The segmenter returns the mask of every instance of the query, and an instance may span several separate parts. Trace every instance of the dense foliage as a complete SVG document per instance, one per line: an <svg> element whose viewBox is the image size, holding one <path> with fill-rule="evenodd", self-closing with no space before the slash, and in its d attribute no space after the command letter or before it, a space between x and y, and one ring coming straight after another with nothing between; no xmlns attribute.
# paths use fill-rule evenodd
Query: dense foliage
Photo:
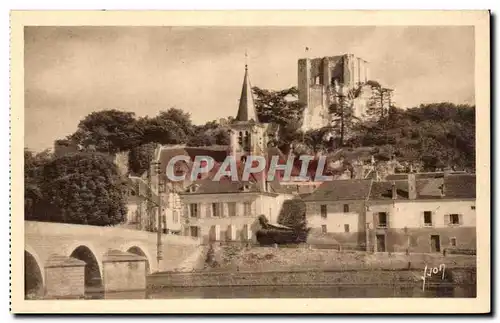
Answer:
<svg viewBox="0 0 500 323"><path fill-rule="evenodd" d="M255 103L258 116L260 121L266 123L273 123L278 126L278 132L276 138L276 145L286 151L293 142L300 141L302 137L301 129L304 106L299 103L298 98L298 91L296 87L293 87L279 91L274 91L253 87L252 89L255 97Z"/></svg>
<svg viewBox="0 0 500 323"><path fill-rule="evenodd" d="M300 230L306 230L306 217L305 219L306 211L305 204L303 200L299 199L291 199L283 202L283 205L278 216L278 223L285 226L295 229Z"/></svg>
<svg viewBox="0 0 500 323"><path fill-rule="evenodd" d="M378 157L388 159L393 153L399 160L417 162L421 162L425 170L433 170L437 168L450 167L471 170L475 169L475 107L467 105L456 105L451 103L424 104L418 107L404 110L393 107L388 111L388 115L374 123L360 124L351 141L350 146L374 146L379 147L381 152L386 152Z"/></svg>
<svg viewBox="0 0 500 323"><path fill-rule="evenodd" d="M113 161L108 156L97 153L76 153L57 158L44 159L42 163L32 163L26 166L26 170L29 175L28 181L36 187L39 193L36 197L36 207L25 213L25 219L31 220L96 225L113 225L123 222L126 216L126 210L124 184ZM32 188L26 188L26 197L33 199ZM34 155L29 152L24 155L31 159ZM39 156L35 155L35 160L40 160Z"/></svg>
<svg viewBox="0 0 500 323"><path fill-rule="evenodd" d="M153 143L144 144L133 148L129 151L129 156L128 163L129 171L132 175L139 176L143 174L149 167L154 155L155 147Z"/></svg>

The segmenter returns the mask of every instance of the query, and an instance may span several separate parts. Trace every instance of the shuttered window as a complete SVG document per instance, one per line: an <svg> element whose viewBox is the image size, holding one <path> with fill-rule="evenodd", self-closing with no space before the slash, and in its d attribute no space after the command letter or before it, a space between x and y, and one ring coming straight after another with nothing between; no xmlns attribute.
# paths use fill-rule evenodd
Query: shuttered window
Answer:
<svg viewBox="0 0 500 323"><path fill-rule="evenodd" d="M211 216L214 217L220 217L222 212L221 208L221 204L219 203L212 203L211 206Z"/></svg>
<svg viewBox="0 0 500 323"><path fill-rule="evenodd" d="M432 226L432 212L430 211L424 211L424 226Z"/></svg>
<svg viewBox="0 0 500 323"><path fill-rule="evenodd" d="M228 205L228 210L229 216L234 216L238 215L235 213L237 213L236 208L236 203L234 202L229 202Z"/></svg>
<svg viewBox="0 0 500 323"><path fill-rule="evenodd" d="M190 213L190 217L198 217L198 205L196 204L190 204L190 208L189 213Z"/></svg>
<svg viewBox="0 0 500 323"><path fill-rule="evenodd" d="M244 214L245 216L249 216L252 215L252 203L250 202L244 202Z"/></svg>
<svg viewBox="0 0 500 323"><path fill-rule="evenodd" d="M445 217L445 224L450 225L459 225L463 224L463 219L461 214L447 214L443 217Z"/></svg>
<svg viewBox="0 0 500 323"><path fill-rule="evenodd" d="M321 205L321 217L323 218L327 218L327 205Z"/></svg>

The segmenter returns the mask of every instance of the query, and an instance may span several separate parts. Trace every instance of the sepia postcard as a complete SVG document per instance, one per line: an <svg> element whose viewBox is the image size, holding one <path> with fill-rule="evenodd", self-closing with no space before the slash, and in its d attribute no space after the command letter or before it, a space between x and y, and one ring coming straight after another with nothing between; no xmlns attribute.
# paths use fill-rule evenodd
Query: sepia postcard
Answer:
<svg viewBox="0 0 500 323"><path fill-rule="evenodd" d="M486 11L36 11L12 11L11 16L11 312L16 313L407 313L490 313L490 13Z"/></svg>

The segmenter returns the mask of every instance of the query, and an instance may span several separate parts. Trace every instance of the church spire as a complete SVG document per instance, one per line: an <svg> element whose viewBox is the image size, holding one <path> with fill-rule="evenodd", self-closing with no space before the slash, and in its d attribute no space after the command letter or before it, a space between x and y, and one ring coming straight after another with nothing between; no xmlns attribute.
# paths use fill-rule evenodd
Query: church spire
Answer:
<svg viewBox="0 0 500 323"><path fill-rule="evenodd" d="M248 121L253 120L259 122L256 111L253 98L252 90L249 78L248 71L248 66L249 65L245 64L245 71L241 94L240 98L239 107L236 119L236 121Z"/></svg>

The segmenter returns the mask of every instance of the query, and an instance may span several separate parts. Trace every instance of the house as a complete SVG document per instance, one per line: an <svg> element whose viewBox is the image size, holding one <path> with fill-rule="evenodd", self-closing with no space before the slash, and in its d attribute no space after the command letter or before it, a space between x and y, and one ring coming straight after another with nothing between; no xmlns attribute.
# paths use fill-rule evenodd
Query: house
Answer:
<svg viewBox="0 0 500 323"><path fill-rule="evenodd" d="M366 216L369 227L369 248L378 251L403 251L407 249L413 252L441 252L446 248L476 249L476 217L475 204L476 192L475 187L476 179L474 174L445 175L435 178L417 179L417 175L408 173L408 179L404 181L382 182L374 182L370 193Z"/></svg>
<svg viewBox="0 0 500 323"><path fill-rule="evenodd" d="M366 239L365 229L366 217L365 207L367 198L372 184L372 180L356 179L353 180L341 180L325 182L321 185L312 193L303 198L306 205L306 217L307 225L311 228L310 233L310 237L325 237L329 238L330 243L346 246L364 246Z"/></svg>
<svg viewBox="0 0 500 323"><path fill-rule="evenodd" d="M265 215L270 222L276 221L279 211L284 200L294 197L286 188L282 188L279 184L279 180L267 181L266 171L254 174L247 180L243 180L241 176L245 160L250 156L262 156L268 161L274 156L280 156L280 162L282 158L278 149L268 145L268 124L259 122L254 103L248 73L249 68L245 67L245 72L240 100L237 115L233 122L229 124L231 144L227 149L212 157L217 164L213 170L194 180L184 180L181 184L184 188L184 192L178 194L184 206L183 219L183 234L202 238L204 242L219 241L256 241L255 232L260 228L258 220L259 215ZM218 180L213 180L227 154L235 158L238 175L237 181L226 176ZM165 163L167 158L160 156L161 162ZM192 165L190 161L184 169L189 169Z"/></svg>
<svg viewBox="0 0 500 323"><path fill-rule="evenodd" d="M313 237L320 236L328 239L329 243L350 246L357 245L358 249L379 252L402 252L407 250L411 252L441 252L446 248L476 249L475 174L449 174L433 177L410 173L406 175L406 180L384 181L362 180L352 180L325 182L317 190L303 198L306 205L306 217Z"/></svg>
<svg viewBox="0 0 500 323"><path fill-rule="evenodd" d="M267 183L267 190L262 190L259 182L251 181L247 182L225 179L216 182L209 179L194 182L184 193L180 193L184 206L184 230L182 234L197 237L202 237L203 242L227 241L243 241L256 242L255 234L260 228L258 219L259 215L265 215L270 222L277 222L277 218L282 205L285 200L293 198L292 194L275 189L273 183Z"/></svg>
<svg viewBox="0 0 500 323"><path fill-rule="evenodd" d="M156 201L159 197L141 177L129 176L127 179L127 217L124 226L130 229L144 230L149 231L157 231L157 226L158 210L156 204L147 201Z"/></svg>

